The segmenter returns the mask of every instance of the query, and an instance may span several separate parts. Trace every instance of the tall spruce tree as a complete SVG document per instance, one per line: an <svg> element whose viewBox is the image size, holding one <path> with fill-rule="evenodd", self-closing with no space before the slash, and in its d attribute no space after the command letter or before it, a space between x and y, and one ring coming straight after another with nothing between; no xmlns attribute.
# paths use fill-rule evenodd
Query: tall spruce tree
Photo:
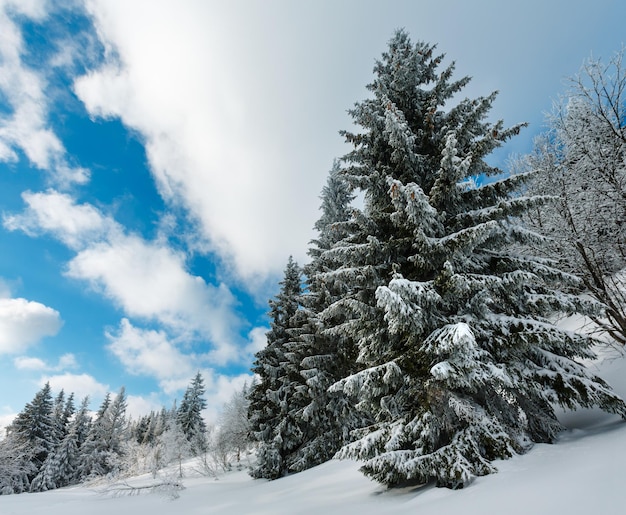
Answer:
<svg viewBox="0 0 626 515"><path fill-rule="evenodd" d="M72 392L66 399L64 390L61 390L54 399L53 411L52 416L55 429L55 436L57 444L61 442L67 434L70 419L74 413L75 409L74 402L74 395Z"/></svg>
<svg viewBox="0 0 626 515"><path fill-rule="evenodd" d="M520 126L504 129L502 122L491 124L485 120L495 96L458 100L470 78L452 80L454 64L441 69L443 56L435 55L435 47L421 42L413 45L405 31L397 31L376 66L371 98L357 104L350 112L361 133L344 132L353 149L345 158L342 173L354 188L364 191L364 208L352 216L350 233L324 254L342 264L326 276L343 283L346 294L332 306L348 315L333 331L355 341L362 370L343 379L331 388L357 397L358 406L374 418L374 424L360 431L358 440L344 447L338 456L364 460L364 473L387 485L434 480L441 486L460 487L475 477L495 471L492 461L526 450L533 442L552 442L561 428L552 406L572 407L597 405L608 411L626 415L626 406L602 380L589 374L579 360L592 357L590 338L563 331L553 325L554 315L591 308L577 297L560 292L563 286L577 280L543 260L514 253L512 245L534 236L516 224L516 217L543 200L516 194L524 176L510 177L476 187L474 177L497 175L500 171L483 161L490 152L519 131Z"/></svg>
<svg viewBox="0 0 626 515"><path fill-rule="evenodd" d="M251 388L249 413L252 435L258 443L257 461L250 474L256 478L275 479L295 470L290 466L294 451L300 447L304 438L303 429L302 410L307 403L307 389L300 371L302 356L300 336L305 320L301 307L302 283L302 273L297 263L290 257L285 270L280 290L276 298L270 301L271 330L267 334L267 346L257 353L252 371L259 376L259 382Z"/></svg>
<svg viewBox="0 0 626 515"><path fill-rule="evenodd" d="M17 446L25 446L28 450L28 459L32 466L28 468L30 472L28 479L29 483L37 475L48 455L58 443L53 414L53 400L49 383L46 383L43 387L18 415L9 427L7 431Z"/></svg>
<svg viewBox="0 0 626 515"><path fill-rule="evenodd" d="M79 410L72 420L68 420L68 426L64 437L53 451L49 453L39 473L33 480L31 484L31 491L45 491L78 483L80 479L80 452L82 444L86 441L91 421L88 408L89 400L87 396L83 401ZM73 393L65 405L70 411L74 411L72 399ZM63 397L59 395L58 400ZM57 405L62 404L57 401Z"/></svg>
<svg viewBox="0 0 626 515"><path fill-rule="evenodd" d="M109 474L114 474L119 471L124 450L122 444L126 436L128 422L125 414L126 410L126 396L125 389L123 386L114 399L107 393L90 427L86 440L80 450L80 471L82 480L92 477L105 476Z"/></svg>
<svg viewBox="0 0 626 515"><path fill-rule="evenodd" d="M351 430L364 424L363 416L355 410L353 405L343 392L329 392L328 388L337 381L357 371L356 349L352 341L332 332L332 328L344 319L344 311L328 309L346 294L343 283L334 280L331 273L338 265L326 251L330 249L347 234L347 224L351 217L352 208L351 204L355 197L349 185L340 174L339 162L335 161L321 194L321 215L314 227L318 233L316 238L311 241L309 252L312 261L304 267L307 288L301 297L306 320L300 336L303 357L300 366L300 373L305 379L307 388L306 405L302 411L305 431L302 445L297 448L290 460L293 470L304 470L332 458L339 448L349 441Z"/></svg>

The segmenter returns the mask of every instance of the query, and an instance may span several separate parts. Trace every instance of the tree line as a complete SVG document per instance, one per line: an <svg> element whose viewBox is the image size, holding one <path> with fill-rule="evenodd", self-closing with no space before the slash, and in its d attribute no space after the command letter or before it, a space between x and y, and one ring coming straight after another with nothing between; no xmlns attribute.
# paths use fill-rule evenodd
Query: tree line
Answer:
<svg viewBox="0 0 626 515"><path fill-rule="evenodd" d="M16 417L6 430L4 438L0 440L0 494L7 494L45 491L102 478L114 479L148 472L155 476L167 473L177 478L184 477L183 462L196 457L198 473L215 475L220 468L227 469L248 450L247 407L247 386L233 394L231 400L224 405L218 430L208 427L202 413L206 406L204 380L199 372L189 384L179 405L133 419L126 414L126 394L123 386L115 397L107 393L98 410L93 415L89 410L89 397L84 398L77 410L73 393L67 397L63 389L54 397L48 382Z"/></svg>

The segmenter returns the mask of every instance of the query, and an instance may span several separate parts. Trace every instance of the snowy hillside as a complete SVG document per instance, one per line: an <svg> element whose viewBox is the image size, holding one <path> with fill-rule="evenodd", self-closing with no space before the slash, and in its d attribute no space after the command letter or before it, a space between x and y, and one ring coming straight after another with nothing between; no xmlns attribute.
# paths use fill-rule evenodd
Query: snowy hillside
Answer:
<svg viewBox="0 0 626 515"><path fill-rule="evenodd" d="M588 410L562 414L562 420L569 429L561 434L557 445L536 445L528 454L498 463L499 473L477 479L464 490L454 491L432 487L388 490L364 477L358 470L358 464L350 461L332 461L307 471L271 482L251 479L244 470L221 476L219 480L194 476L191 471L183 481L185 488L174 501L163 494L149 493L132 496L115 496L103 493L104 485L72 487L43 493L0 496L0 515L81 515L87 513L91 515L184 514L322 514L327 515L353 513L361 515L400 514L441 515L530 514L580 514L613 515L622 514L626 505L626 490L624 486L623 458L626 454L626 424L618 418L598 411ZM622 395L626 397L626 357L617 350L603 351L603 358L590 365ZM144 485L151 479L146 476L128 481L133 485Z"/></svg>

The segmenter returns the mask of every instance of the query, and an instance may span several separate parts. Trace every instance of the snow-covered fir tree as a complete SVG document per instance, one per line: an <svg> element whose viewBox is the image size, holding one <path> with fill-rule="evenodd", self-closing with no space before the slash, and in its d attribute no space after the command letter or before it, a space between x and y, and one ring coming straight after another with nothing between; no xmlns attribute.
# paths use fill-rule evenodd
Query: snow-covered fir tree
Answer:
<svg viewBox="0 0 626 515"><path fill-rule="evenodd" d="M363 418L343 392L336 391L331 393L327 390L333 383L357 370L356 349L351 340L333 332L332 328L345 318L343 310L334 310L330 307L347 293L342 282L334 281L332 275L326 274L339 266L326 251L330 249L347 234L347 224L351 217L354 195L350 187L339 172L339 163L335 161L321 194L321 215L314 227L319 234L310 244L309 253L311 261L304 269L307 287L302 297L302 302L307 322L301 332L302 351L301 374L305 379L307 387L307 403L302 412L305 431L302 445L297 448L290 460L294 471L304 470L330 459L340 447L349 441L351 429L364 424Z"/></svg>
<svg viewBox="0 0 626 515"><path fill-rule="evenodd" d="M26 405L7 429L8 434L16 446L25 446L28 450L28 459L33 467L28 467L30 471L28 478L29 482L37 475L48 455L58 443L53 414L53 408L54 404L49 383L46 383L42 389L38 391L32 401Z"/></svg>
<svg viewBox="0 0 626 515"><path fill-rule="evenodd" d="M387 485L434 480L441 486L460 487L475 477L494 471L493 461L525 450L534 442L552 442L561 427L554 413L555 404L569 408L595 406L625 416L625 405L602 380L587 372L580 360L591 357L591 339L558 329L552 322L558 314L593 308L579 298L562 292L563 286L577 281L544 260L514 253L512 247L534 236L516 224L517 217L542 200L516 194L525 177L515 176L476 186L473 178L500 174L483 159L521 128L485 121L495 95L473 99L460 99L469 78L453 80L454 64L442 68L443 56L436 55L434 46L420 42L413 45L405 31L397 31L376 66L371 98L357 104L350 112L361 133L344 132L353 149L345 158L342 173L354 188L364 191L364 209L353 213L350 233L324 254L342 265L325 276L343 284L346 294L332 307L349 315L332 330L358 345L358 361L364 369L343 379L331 388L357 397L359 407L375 420L358 433L359 439L343 448L338 456L364 460L364 473Z"/></svg>
<svg viewBox="0 0 626 515"><path fill-rule="evenodd" d="M183 439L173 445L178 445L181 449L180 456L188 457L192 455L190 443L178 422L178 412L176 400L170 409L164 407L158 412L153 411L146 417L141 417L139 425L147 428L142 435L136 428L130 432L130 439L139 444L139 449L135 448L135 459L144 462L143 468L138 464L131 465L129 468L140 466L138 470L151 472L154 477L176 457L176 450L171 448L172 442L176 442L181 434ZM140 422L145 418L148 422ZM168 430L171 434L165 435ZM175 432L177 437L172 437ZM132 460L132 455L128 458Z"/></svg>
<svg viewBox="0 0 626 515"><path fill-rule="evenodd" d="M152 444L163 433L165 426L165 420L167 411L164 407L161 411L152 411L147 415L140 416L138 420L131 425L130 429L131 437L139 444Z"/></svg>
<svg viewBox="0 0 626 515"><path fill-rule="evenodd" d="M22 493L28 491L29 487L29 479L36 471L34 465L31 460L31 453L27 442L19 438L19 435L10 433L5 437L0 439L0 495L5 495Z"/></svg>
<svg viewBox="0 0 626 515"><path fill-rule="evenodd" d="M63 388L57 395L54 400L52 416L55 432L55 438L56 442L55 446L63 440L67 433L69 422L72 415L74 414L75 408L73 400L75 394L71 393L66 400Z"/></svg>
<svg viewBox="0 0 626 515"><path fill-rule="evenodd" d="M205 448L207 427L203 417L202 412L206 407L206 401L204 397L205 391L204 381L199 371L186 389L177 414L178 422L183 432L186 436L196 454L202 452Z"/></svg>
<svg viewBox="0 0 626 515"><path fill-rule="evenodd" d="M158 438L166 429L167 424L170 417L175 417L177 413L176 401L174 401L173 407L169 410L163 406L157 416L154 417L151 424L150 429L148 434L151 434L154 439Z"/></svg>
<svg viewBox="0 0 626 515"><path fill-rule="evenodd" d="M252 370L259 378L259 382L251 389L249 415L253 438L258 442L256 465L251 469L251 475L256 478L276 479L293 470L289 464L295 450L301 446L304 439L302 411L307 402L307 388L300 371L300 365L302 358L300 335L305 319L300 304L302 292L302 272L297 263L290 257L284 272L284 277L280 284L280 290L275 299L269 301L271 330L267 333L267 346L258 352Z"/></svg>
<svg viewBox="0 0 626 515"><path fill-rule="evenodd" d="M109 474L114 474L120 470L123 453L123 443L126 437L128 422L125 415L126 409L126 396L125 389L123 386L114 399L107 393L101 405L89 430L86 440L81 448L80 467L81 479L87 479L91 477L105 476Z"/></svg>
<svg viewBox="0 0 626 515"><path fill-rule="evenodd" d="M143 415L135 422L131 423L130 430L131 436L138 444L149 443L152 441L152 436L150 433L151 428L154 418L158 415L152 410L151 413L147 415Z"/></svg>
<svg viewBox="0 0 626 515"><path fill-rule="evenodd" d="M86 397L72 420L68 422L66 434L54 450L49 453L39 473L33 480L31 484L31 491L44 491L75 484L80 481L81 448L88 436L91 423L88 406L90 398ZM69 408L71 396L63 411L67 412L65 408ZM71 411L74 411L72 406Z"/></svg>
<svg viewBox="0 0 626 515"><path fill-rule="evenodd" d="M176 416L177 409L174 403L173 411L169 410L163 407L160 411L152 411L147 415L142 416L134 423L130 426L130 436L139 444L145 444L147 445L154 444L158 438L165 430L166 424L170 416Z"/></svg>

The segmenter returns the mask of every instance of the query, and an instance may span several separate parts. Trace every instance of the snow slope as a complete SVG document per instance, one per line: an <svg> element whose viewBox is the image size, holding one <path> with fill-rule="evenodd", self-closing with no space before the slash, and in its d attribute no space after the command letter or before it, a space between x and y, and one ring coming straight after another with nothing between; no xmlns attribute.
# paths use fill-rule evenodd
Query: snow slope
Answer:
<svg viewBox="0 0 626 515"><path fill-rule="evenodd" d="M282 514L364 515L375 514L465 515L514 514L620 515L626 512L626 491L623 461L626 454L626 422L593 409L570 413L560 416L569 429L562 433L556 445L536 445L528 454L498 463L499 473L477 479L464 490L454 491L432 487L387 490L358 473L358 463L347 461L332 461L305 472L271 482L251 479L245 471L229 473L218 480L190 475L183 480L186 487L174 501L163 494L149 493L132 496L113 496L102 493L103 485L73 487L44 493L0 496L0 515L88 515L241 514L277 515ZM602 359L591 364L622 396L626 398L626 358L621 351L604 349ZM151 478L141 477L128 482L137 485L145 484Z"/></svg>

